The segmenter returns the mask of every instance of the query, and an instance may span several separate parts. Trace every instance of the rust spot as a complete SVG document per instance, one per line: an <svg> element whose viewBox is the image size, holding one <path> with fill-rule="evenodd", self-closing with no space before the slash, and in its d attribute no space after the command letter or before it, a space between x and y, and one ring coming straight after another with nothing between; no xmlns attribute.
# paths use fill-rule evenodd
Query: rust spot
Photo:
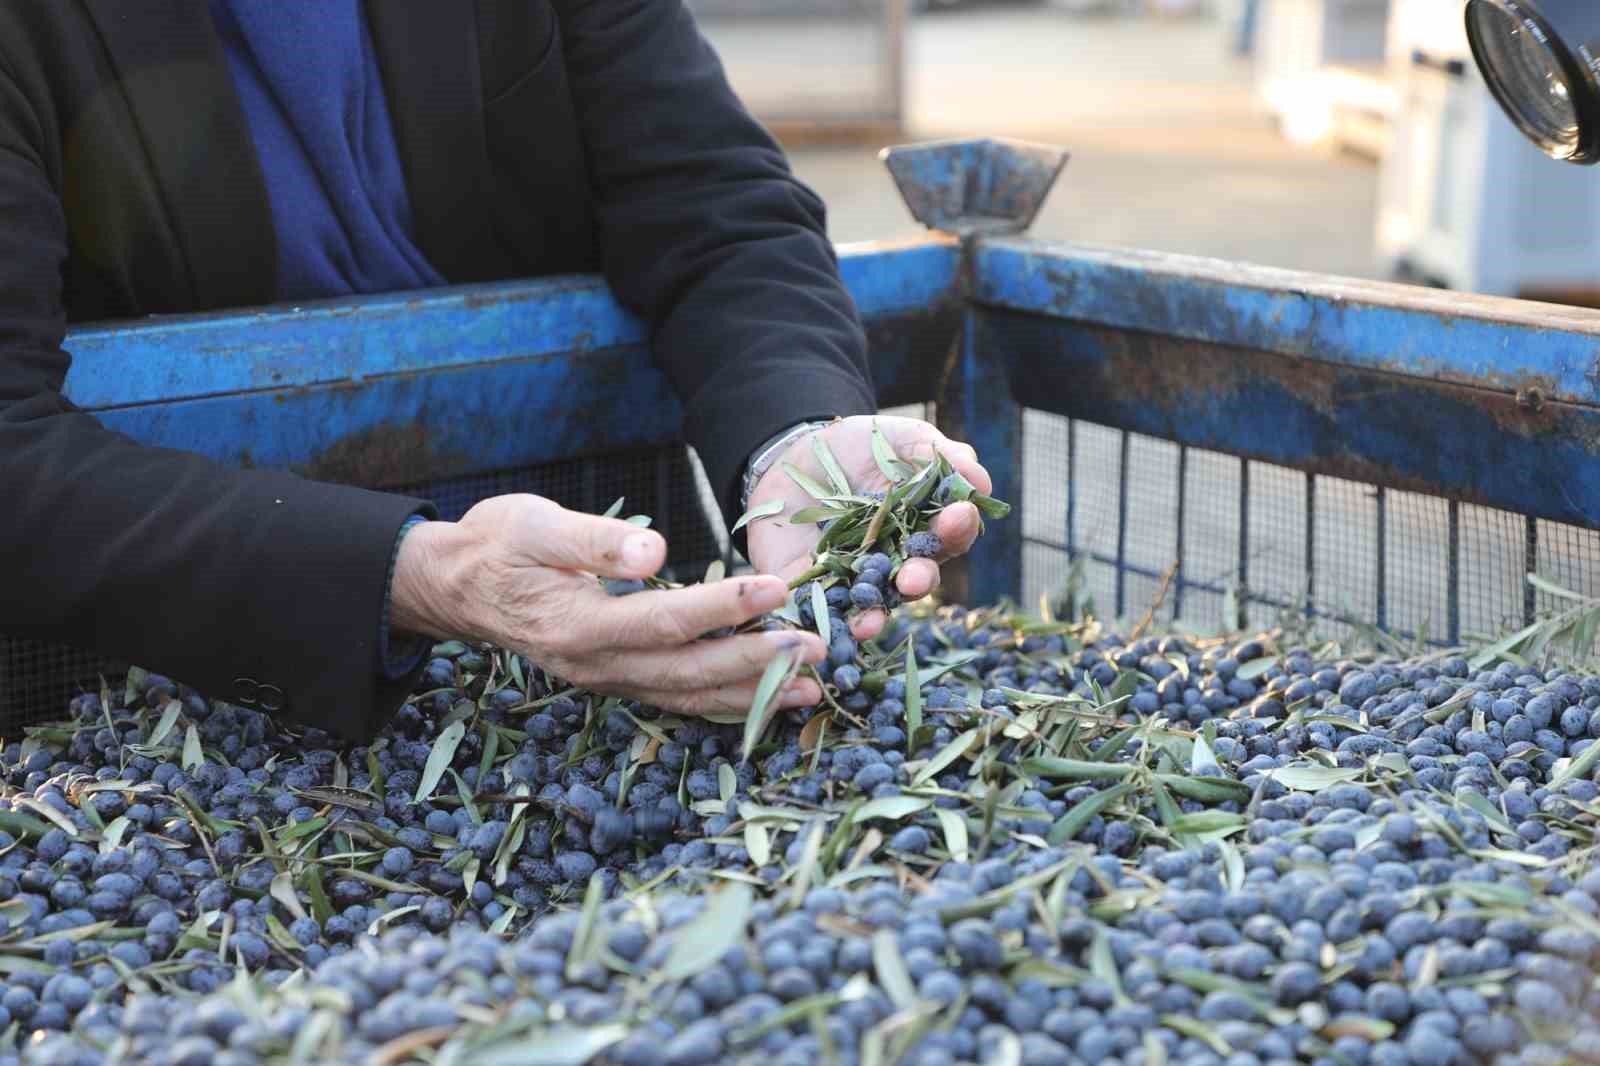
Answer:
<svg viewBox="0 0 1600 1066"><path fill-rule="evenodd" d="M1526 411L1536 413L1542 410L1545 404L1545 396L1543 391L1536 387L1519 390L1516 395L1518 406Z"/></svg>
<svg viewBox="0 0 1600 1066"><path fill-rule="evenodd" d="M437 450L426 430L418 425L374 427L345 437L294 472L315 480L377 488L428 481L450 476L466 467L471 460L467 455Z"/></svg>

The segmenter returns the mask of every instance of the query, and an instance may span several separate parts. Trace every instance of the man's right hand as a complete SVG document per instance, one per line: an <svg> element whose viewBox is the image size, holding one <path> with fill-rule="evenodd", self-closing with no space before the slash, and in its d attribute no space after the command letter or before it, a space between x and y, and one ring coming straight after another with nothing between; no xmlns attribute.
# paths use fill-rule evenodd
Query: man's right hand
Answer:
<svg viewBox="0 0 1600 1066"><path fill-rule="evenodd" d="M759 633L708 640L696 639L709 632L741 624L781 606L789 595L783 579L770 576L732 577L716 583L612 597L595 578L644 579L664 566L666 546L661 535L622 521L569 511L540 496L514 495L485 499L455 523L428 521L402 538L391 590L391 627L396 633L486 642L518 652L573 685L686 714L747 713L762 672L786 648L795 648L804 663L820 663L827 654L818 635L796 631ZM798 677L783 694L782 707L811 706L822 699L816 682Z"/></svg>

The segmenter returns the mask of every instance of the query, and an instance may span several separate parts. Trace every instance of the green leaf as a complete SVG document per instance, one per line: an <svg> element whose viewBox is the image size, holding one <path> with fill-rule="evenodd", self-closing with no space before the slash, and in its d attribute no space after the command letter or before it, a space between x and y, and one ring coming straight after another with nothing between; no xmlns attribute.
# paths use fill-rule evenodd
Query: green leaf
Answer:
<svg viewBox="0 0 1600 1066"><path fill-rule="evenodd" d="M1234 892L1242 891L1245 884L1246 871L1243 857L1237 846L1226 840L1219 840L1218 845L1222 855L1225 887Z"/></svg>
<svg viewBox="0 0 1600 1066"><path fill-rule="evenodd" d="M820 582L812 582L810 599L817 631L825 646L832 647L831 617L826 600L826 594Z"/></svg>
<svg viewBox="0 0 1600 1066"><path fill-rule="evenodd" d="M717 965L724 954L743 940L750 911L754 902L754 891L748 884L734 882L708 897L699 915L675 931L673 944L660 971L663 978L670 981L686 980Z"/></svg>
<svg viewBox="0 0 1600 1066"><path fill-rule="evenodd" d="M624 508L626 497L620 497L603 513L602 517L609 518L614 518L618 516Z"/></svg>
<svg viewBox="0 0 1600 1066"><path fill-rule="evenodd" d="M872 941L872 955L878 985L898 1010L906 1010L916 1006L918 999L909 971L899 949L896 934L889 929L880 929L874 933Z"/></svg>
<svg viewBox="0 0 1600 1066"><path fill-rule="evenodd" d="M181 767L185 770L195 769L205 764L200 738L196 726L192 723L187 726L181 759Z"/></svg>
<svg viewBox="0 0 1600 1066"><path fill-rule="evenodd" d="M1196 735L1193 742L1190 764L1190 774L1199 774L1205 770L1218 768L1219 765L1213 749L1203 733Z"/></svg>
<svg viewBox="0 0 1600 1066"><path fill-rule="evenodd" d="M740 517L732 528L732 532L737 532L753 521L763 518L775 516L784 510L785 504L782 499L774 499L758 507L753 508Z"/></svg>
<svg viewBox="0 0 1600 1066"><path fill-rule="evenodd" d="M1089 761L1100 763L1109 763L1127 744L1140 731L1140 727L1134 726L1123 729L1103 743L1089 755Z"/></svg>
<svg viewBox="0 0 1600 1066"><path fill-rule="evenodd" d="M435 740L426 763L414 797L415 802L420 803L431 796L451 764L457 749L466 732L466 723L462 720L457 720L443 730Z"/></svg>
<svg viewBox="0 0 1600 1066"><path fill-rule="evenodd" d="M1194 813L1181 815L1172 826L1176 832L1190 834L1212 833L1222 830L1242 827L1248 823L1248 819L1243 815L1221 811L1203 811Z"/></svg>
<svg viewBox="0 0 1600 1066"><path fill-rule="evenodd" d="M605 896L604 882L598 877L591 877L586 889L577 927L570 945L565 963L565 973L568 980L574 980L591 956L591 943L594 939L600 908Z"/></svg>
<svg viewBox="0 0 1600 1066"><path fill-rule="evenodd" d="M719 765L718 770L719 796L724 804L731 803L737 791L737 779L736 774L731 764L724 762Z"/></svg>
<svg viewBox="0 0 1600 1066"><path fill-rule="evenodd" d="M726 566L723 560L717 558L709 564L702 581L703 584L712 584L722 581L726 575Z"/></svg>
<svg viewBox="0 0 1600 1066"><path fill-rule="evenodd" d="M899 457L877 424L874 419L871 436L871 447L874 459L885 479L892 485L906 480L910 473L910 468Z"/></svg>
<svg viewBox="0 0 1600 1066"><path fill-rule="evenodd" d="M1098 780L1119 780L1136 773L1137 767L1126 764L1103 764L1090 761L1041 756L1024 760L1021 766L1023 773L1053 780L1085 781Z"/></svg>
<svg viewBox="0 0 1600 1066"><path fill-rule="evenodd" d="M811 438L812 450L819 464L834 487L836 495L843 496L851 495L853 491L844 472L821 433L812 433Z"/></svg>
<svg viewBox="0 0 1600 1066"><path fill-rule="evenodd" d="M18 838L36 840L42 838L50 829L50 825L39 819L13 811L0 810L0 829Z"/></svg>
<svg viewBox="0 0 1600 1066"><path fill-rule="evenodd" d="M954 862L965 863L969 858L969 838L966 820L959 812L942 808L935 808L934 812L941 824L946 844L946 849Z"/></svg>
<svg viewBox="0 0 1600 1066"><path fill-rule="evenodd" d="M753 864L759 868L767 865L771 860L771 839L766 826L753 822L747 822L743 831L745 846Z"/></svg>
<svg viewBox="0 0 1600 1066"><path fill-rule="evenodd" d="M1241 664L1235 673L1235 677L1241 680L1252 681L1263 676L1270 671L1278 661L1277 657L1264 656Z"/></svg>
<svg viewBox="0 0 1600 1066"><path fill-rule="evenodd" d="M907 727L906 731L908 742L914 744L916 735L920 730L923 722L921 684L915 656L914 642L908 641L906 651L905 694L904 704Z"/></svg>
<svg viewBox="0 0 1600 1066"><path fill-rule="evenodd" d="M820 523L826 521L834 521L851 514L849 510L826 506L815 506L801 509L792 514L789 519L789 524L797 526Z"/></svg>
<svg viewBox="0 0 1600 1066"><path fill-rule="evenodd" d="M933 800L926 798L900 795L888 796L868 801L854 810L851 820L855 824L860 824L875 818L898 821L924 810L933 805Z"/></svg>
<svg viewBox="0 0 1600 1066"><path fill-rule="evenodd" d="M125 816L119 816L106 826L101 835L99 850L101 854L108 854L120 846L123 837L131 826L130 820Z"/></svg>
<svg viewBox="0 0 1600 1066"><path fill-rule="evenodd" d="M1364 772L1362 768L1336 768L1307 763L1298 763L1267 771L1268 775L1286 787L1298 791L1315 792L1360 779Z"/></svg>
<svg viewBox="0 0 1600 1066"><path fill-rule="evenodd" d="M741 756L741 761L746 763L762 737L777 706L782 690L794 677L799 665L798 656L792 652L783 652L769 663L757 687L745 725Z"/></svg>
<svg viewBox="0 0 1600 1066"><path fill-rule="evenodd" d="M312 914L319 923L325 923L335 912L326 894L322 881L320 866L310 865L306 871L306 890L312 906Z"/></svg>
<svg viewBox="0 0 1600 1066"><path fill-rule="evenodd" d="M1597 762L1600 762L1600 742L1596 742L1585 749L1580 756L1558 771L1547 787L1553 792L1558 790L1571 780L1589 777Z"/></svg>
<svg viewBox="0 0 1600 1066"><path fill-rule="evenodd" d="M1053 846L1060 846L1071 840L1098 814L1109 806L1135 790L1136 786L1131 782L1124 782L1080 802L1064 813L1051 828L1047 836L1047 842Z"/></svg>
<svg viewBox="0 0 1600 1066"><path fill-rule="evenodd" d="M469 1055L473 1066L585 1066L603 1052L626 1038L631 1030L626 1026L618 1024L592 1027L557 1026L507 1037L490 1044L475 1046Z"/></svg>
<svg viewBox="0 0 1600 1066"><path fill-rule="evenodd" d="M969 750L980 734L980 729L974 728L966 731L954 738L929 760L925 766L918 770L912 781L913 788L930 782Z"/></svg>
<svg viewBox="0 0 1600 1066"><path fill-rule="evenodd" d="M171 732L177 721L182 709L182 703L177 700L172 700L167 703L162 716L146 742L149 747L158 746Z"/></svg>
<svg viewBox="0 0 1600 1066"><path fill-rule="evenodd" d="M1526 575L1527 582L1535 588L1551 596L1571 601L1584 602L1587 598L1576 592L1558 585L1536 574L1531 572Z"/></svg>
<svg viewBox="0 0 1600 1066"><path fill-rule="evenodd" d="M629 524L641 528L650 528L653 522L652 517L645 515L633 515L624 520Z"/></svg>
<svg viewBox="0 0 1600 1066"><path fill-rule="evenodd" d="M782 468L792 481L804 491L817 500L826 500L834 496L833 492L790 464L782 463Z"/></svg>
<svg viewBox="0 0 1600 1066"><path fill-rule="evenodd" d="M1090 972L1110 986L1118 1004L1125 1004L1130 1001L1124 990L1106 930L1100 927L1096 932L1088 960Z"/></svg>

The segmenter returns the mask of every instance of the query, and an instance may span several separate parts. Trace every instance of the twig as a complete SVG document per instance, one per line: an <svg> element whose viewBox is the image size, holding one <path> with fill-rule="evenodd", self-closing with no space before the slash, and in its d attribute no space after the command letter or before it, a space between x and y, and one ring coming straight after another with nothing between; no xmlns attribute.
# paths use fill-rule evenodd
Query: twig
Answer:
<svg viewBox="0 0 1600 1066"><path fill-rule="evenodd" d="M1154 599L1141 620L1130 635L1130 641L1137 642L1153 624L1156 612L1163 606L1171 584L1180 568L1180 561L1176 561L1166 570Z"/></svg>

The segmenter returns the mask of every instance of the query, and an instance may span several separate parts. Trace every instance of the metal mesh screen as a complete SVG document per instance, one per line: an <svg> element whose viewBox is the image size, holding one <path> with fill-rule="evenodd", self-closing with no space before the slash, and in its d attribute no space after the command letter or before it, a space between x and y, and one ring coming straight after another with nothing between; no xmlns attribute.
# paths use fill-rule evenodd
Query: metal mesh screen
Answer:
<svg viewBox="0 0 1600 1066"><path fill-rule="evenodd" d="M1560 602L1529 587L1523 577L1530 571L1585 596L1600 596L1600 532L1433 497L1303 472L1178 445L1044 412L1026 411L1023 418L1024 451L1022 605L1031 608L1046 600L1058 614L1083 613L1134 623L1146 617L1204 634L1242 627L1282 627L1292 633L1343 638L1380 629L1405 641L1444 645L1487 639L1523 625Z"/></svg>
<svg viewBox="0 0 1600 1066"><path fill-rule="evenodd" d="M395 491L435 501L444 519L455 520L481 499L512 493L531 493L551 498L567 507L592 513L602 511L619 497L626 497L626 514L650 514L669 542L669 562L664 575L682 580L698 580L712 560L724 558L729 549L721 522L710 519L716 513L714 496L695 457L684 446L650 452L619 455L398 487ZM129 665L86 651L0 636L0 737L17 735L25 725L61 716L73 694L98 688L100 676L114 678L125 673Z"/></svg>

